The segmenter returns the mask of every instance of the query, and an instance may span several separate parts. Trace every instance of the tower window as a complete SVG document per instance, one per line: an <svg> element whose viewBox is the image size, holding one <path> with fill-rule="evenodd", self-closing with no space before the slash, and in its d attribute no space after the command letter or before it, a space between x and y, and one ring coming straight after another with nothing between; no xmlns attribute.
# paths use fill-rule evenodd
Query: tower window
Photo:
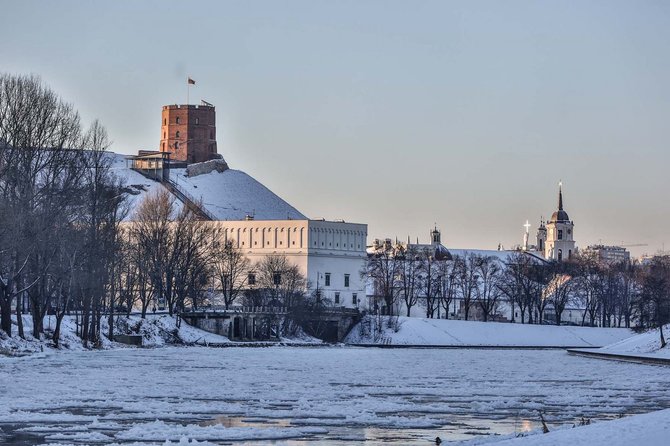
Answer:
<svg viewBox="0 0 670 446"><path fill-rule="evenodd" d="M176 124L179 124L180 122L180 117L177 116L176 119Z"/></svg>
<svg viewBox="0 0 670 446"><path fill-rule="evenodd" d="M164 117L163 124L164 125L168 124L167 123L167 121Z"/></svg>
<svg viewBox="0 0 670 446"><path fill-rule="evenodd" d="M176 138L179 138L180 136L180 131L177 131L176 134Z"/></svg>
<svg viewBox="0 0 670 446"><path fill-rule="evenodd" d="M563 238L563 230L560 230L559 228L558 233L558 240L562 240Z"/></svg>
<svg viewBox="0 0 670 446"><path fill-rule="evenodd" d="M558 261L562 261L562 251L560 248L558 251L558 255L557 257Z"/></svg>
<svg viewBox="0 0 670 446"><path fill-rule="evenodd" d="M197 116L195 119L195 124L198 125L199 125L199 119Z"/></svg>
<svg viewBox="0 0 670 446"><path fill-rule="evenodd" d="M179 142L175 142L174 148L177 149L179 148Z"/></svg>
<svg viewBox="0 0 670 446"><path fill-rule="evenodd" d="M212 131L210 131L210 139L214 139L214 132Z"/></svg>

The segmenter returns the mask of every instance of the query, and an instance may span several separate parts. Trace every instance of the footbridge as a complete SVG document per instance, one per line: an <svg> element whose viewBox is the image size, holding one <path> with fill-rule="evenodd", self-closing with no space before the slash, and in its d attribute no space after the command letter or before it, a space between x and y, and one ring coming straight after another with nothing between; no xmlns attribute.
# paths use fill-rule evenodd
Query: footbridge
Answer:
<svg viewBox="0 0 670 446"><path fill-rule="evenodd" d="M206 331L227 337L231 340L238 341L280 341L281 327L289 313L287 307L231 307L227 309L221 308L189 311L181 313L181 318L190 325ZM302 315L300 319L310 332L310 327L318 327L312 335L329 342L341 342L360 318L359 310L340 307L336 307L311 315Z"/></svg>

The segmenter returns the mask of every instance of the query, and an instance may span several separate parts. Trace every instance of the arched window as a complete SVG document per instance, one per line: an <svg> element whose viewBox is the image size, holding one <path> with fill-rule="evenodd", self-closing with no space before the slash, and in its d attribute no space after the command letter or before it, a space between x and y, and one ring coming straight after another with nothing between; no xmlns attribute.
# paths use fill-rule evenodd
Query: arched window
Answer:
<svg viewBox="0 0 670 446"><path fill-rule="evenodd" d="M175 142L174 147L176 149L180 148L179 147L179 142Z"/></svg>
<svg viewBox="0 0 670 446"><path fill-rule="evenodd" d="M180 122L180 118L178 115L176 118L176 124L179 124Z"/></svg>
<svg viewBox="0 0 670 446"><path fill-rule="evenodd" d="M558 261L562 261L562 249L559 249L558 252L558 258L557 256Z"/></svg>
<svg viewBox="0 0 670 446"><path fill-rule="evenodd" d="M176 131L176 138L179 138L180 136L180 131Z"/></svg>

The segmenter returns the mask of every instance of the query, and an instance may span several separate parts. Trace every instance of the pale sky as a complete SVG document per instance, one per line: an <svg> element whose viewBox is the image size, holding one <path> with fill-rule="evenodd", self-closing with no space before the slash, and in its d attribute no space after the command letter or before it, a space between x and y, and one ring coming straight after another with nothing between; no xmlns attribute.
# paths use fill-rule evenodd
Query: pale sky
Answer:
<svg viewBox="0 0 670 446"><path fill-rule="evenodd" d="M422 1L234 1L0 1L0 71L18 74L35 73L77 108L86 122L99 117L114 141L113 150L124 154L159 147L161 105L186 101L186 76L198 82L191 90L191 104L203 99L217 106L218 150L233 168L248 172L308 216L368 223L370 237L428 238L428 231L437 223L447 248L491 248L521 243L526 218L533 224L531 241L539 218L555 211L558 180L563 180L565 208L574 221L577 246L601 242L649 245L631 249L635 255L670 247L670 175L670 2L664 1Z"/></svg>

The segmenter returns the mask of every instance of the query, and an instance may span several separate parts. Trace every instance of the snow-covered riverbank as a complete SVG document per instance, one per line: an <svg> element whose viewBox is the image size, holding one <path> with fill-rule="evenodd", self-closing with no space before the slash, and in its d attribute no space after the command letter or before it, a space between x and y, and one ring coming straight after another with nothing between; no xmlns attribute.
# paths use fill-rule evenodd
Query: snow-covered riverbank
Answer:
<svg viewBox="0 0 670 446"><path fill-rule="evenodd" d="M659 329L654 329L597 349L583 349L584 352L599 354L615 355L624 357L643 358L666 360L670 363L670 344L661 349ZM664 327L664 332L667 340L670 335L670 324Z"/></svg>
<svg viewBox="0 0 670 446"><path fill-rule="evenodd" d="M566 445L579 446L628 446L633 445L656 446L667 446L670 442L670 410L663 410L650 413L582 426L571 429L563 429L543 434L532 435L527 437L517 438L494 443L497 446L562 446Z"/></svg>
<svg viewBox="0 0 670 446"><path fill-rule="evenodd" d="M359 323L346 338L345 342L351 344L366 344L432 346L476 346L529 347L602 347L629 338L635 334L630 330L621 328L599 328L570 326L536 325L504 323L399 317L391 320L385 317L379 325L374 318Z"/></svg>

